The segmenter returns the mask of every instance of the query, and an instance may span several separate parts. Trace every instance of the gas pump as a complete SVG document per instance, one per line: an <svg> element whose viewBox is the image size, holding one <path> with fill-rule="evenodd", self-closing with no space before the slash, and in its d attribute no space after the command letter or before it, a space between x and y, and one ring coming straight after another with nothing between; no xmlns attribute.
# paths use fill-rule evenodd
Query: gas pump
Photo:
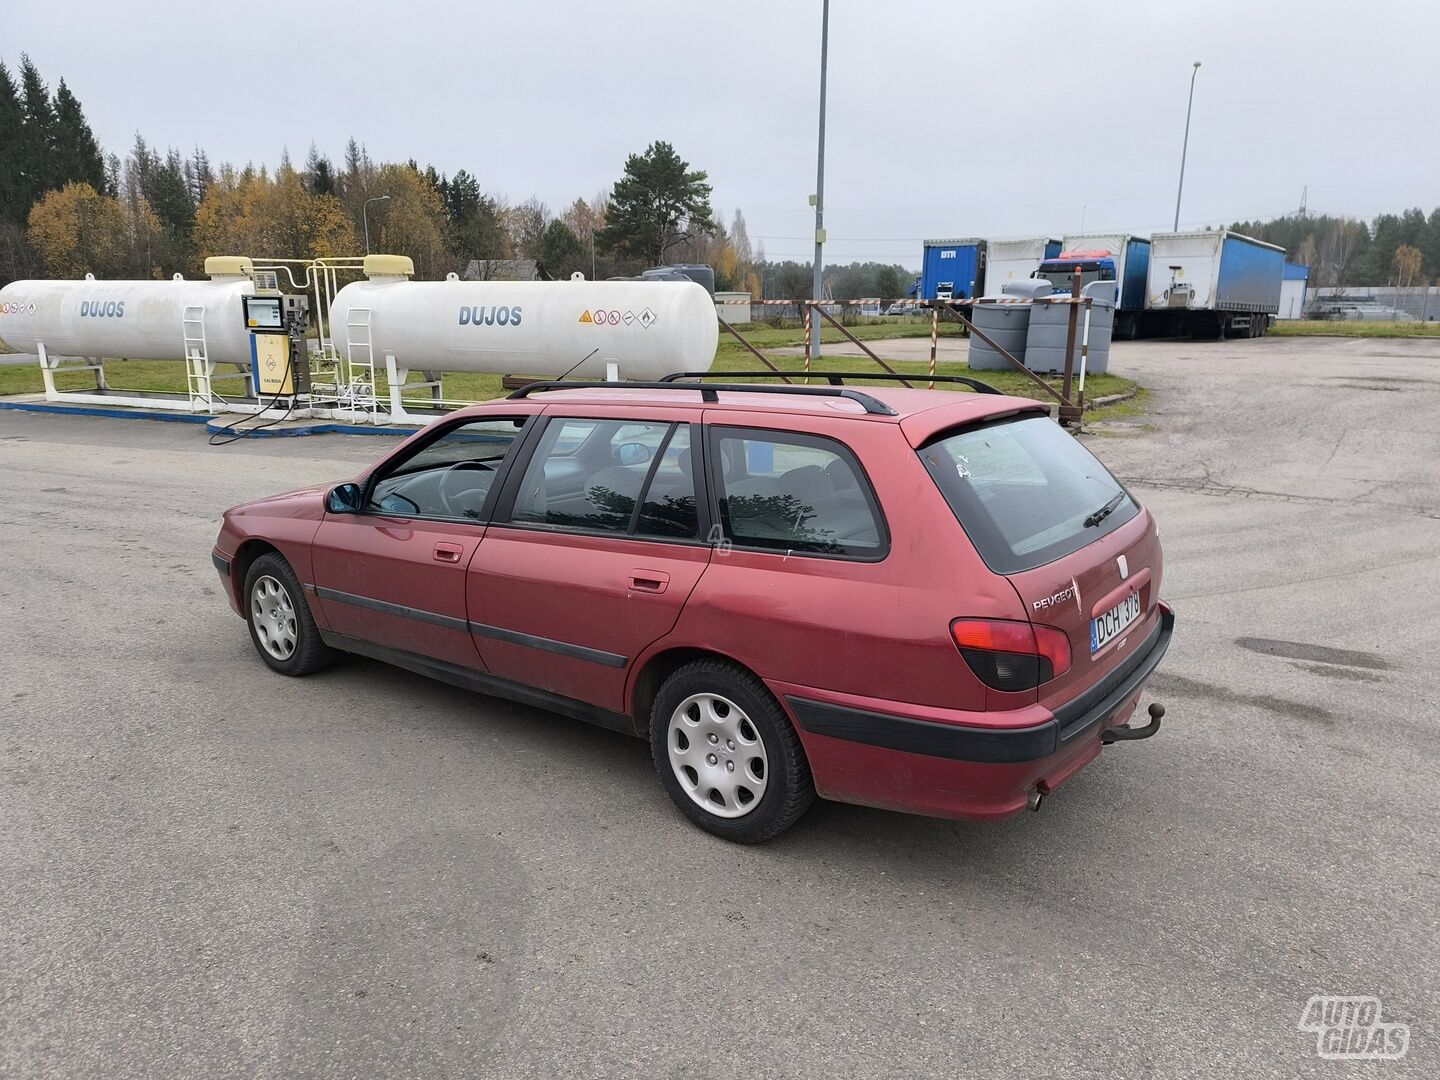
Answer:
<svg viewBox="0 0 1440 1080"><path fill-rule="evenodd" d="M297 398L309 396L309 369L305 337L309 321L308 296L282 293L275 286L275 276L255 273L256 293L242 298L246 326L250 333L250 348L252 364L252 381L257 398L268 398L273 402L283 397Z"/></svg>

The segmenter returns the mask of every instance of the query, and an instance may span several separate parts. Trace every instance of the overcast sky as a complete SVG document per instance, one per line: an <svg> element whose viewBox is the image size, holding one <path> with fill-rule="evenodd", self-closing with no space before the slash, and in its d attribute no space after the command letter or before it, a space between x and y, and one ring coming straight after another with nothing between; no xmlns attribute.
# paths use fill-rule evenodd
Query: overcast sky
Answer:
<svg viewBox="0 0 1440 1080"><path fill-rule="evenodd" d="M1435 1L1233 0L1056 3L832 0L826 190L827 262L872 258L918 266L922 238L1163 229L1171 226L1191 63L1200 60L1181 221L1184 227L1277 215L1296 208L1307 183L1311 210L1357 215L1440 204L1440 4ZM628 154L662 138L711 176L714 206L728 219L738 206L770 258L811 257L821 0L541 3L312 2L156 3L0 0L0 59L13 68L26 51L53 85L62 75L80 99L105 150L124 152L138 129L155 146L205 147L213 162L276 162L285 146L299 162L312 142L338 161L352 132L378 161L413 158L450 174L463 167L513 203L536 195L555 209L610 188Z"/></svg>

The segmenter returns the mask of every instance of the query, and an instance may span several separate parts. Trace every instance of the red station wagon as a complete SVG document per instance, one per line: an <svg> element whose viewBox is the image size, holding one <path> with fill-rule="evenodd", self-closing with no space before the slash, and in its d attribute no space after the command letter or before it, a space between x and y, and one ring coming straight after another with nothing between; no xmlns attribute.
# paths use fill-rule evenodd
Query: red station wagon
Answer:
<svg viewBox="0 0 1440 1080"><path fill-rule="evenodd" d="M649 384L543 383L450 415L415 434L357 480L256 501L227 511L212 558L263 662L284 675L318 670L339 650L377 659L451 683L649 738L657 771L672 800L698 826L733 841L763 841L793 824L816 797L949 818L991 820L1032 807L1112 742L1153 735L1165 710L1155 704L1144 727L1129 727L1142 686L1169 646L1175 616L1159 598L1163 562L1155 520L1086 448L1056 425L1037 402L1000 395L969 379L977 394L851 386L835 374L825 386L710 384L692 373Z"/></svg>

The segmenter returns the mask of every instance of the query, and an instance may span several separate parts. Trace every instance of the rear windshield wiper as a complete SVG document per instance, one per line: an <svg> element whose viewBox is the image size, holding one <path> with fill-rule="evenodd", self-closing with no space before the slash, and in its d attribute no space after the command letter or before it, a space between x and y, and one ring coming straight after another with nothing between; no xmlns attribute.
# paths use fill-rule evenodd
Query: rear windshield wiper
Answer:
<svg viewBox="0 0 1440 1080"><path fill-rule="evenodd" d="M1083 527L1090 527L1097 526L1111 514L1126 497L1124 491L1118 493L1108 502L1085 518L1083 522Z"/></svg>

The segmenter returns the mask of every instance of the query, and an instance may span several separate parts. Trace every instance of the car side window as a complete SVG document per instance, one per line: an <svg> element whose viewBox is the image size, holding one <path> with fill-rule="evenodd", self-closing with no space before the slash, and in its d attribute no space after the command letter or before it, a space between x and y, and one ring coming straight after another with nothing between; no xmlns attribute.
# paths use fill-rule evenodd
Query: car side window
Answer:
<svg viewBox="0 0 1440 1080"><path fill-rule="evenodd" d="M882 558L889 542L870 488L852 454L839 443L827 438L783 432L745 432L729 429L717 438L720 487L720 516L726 537L737 546L767 550L869 559Z"/></svg>
<svg viewBox="0 0 1440 1080"><path fill-rule="evenodd" d="M512 418L472 420L452 428L385 473L372 486L365 510L391 515L479 520L499 467L516 444L527 418Z"/></svg>
<svg viewBox="0 0 1440 1080"><path fill-rule="evenodd" d="M698 516L691 448L690 425L681 423L673 430L651 477L642 502L636 529L637 535L671 538L695 538L698 534Z"/></svg>
<svg viewBox="0 0 1440 1080"><path fill-rule="evenodd" d="M638 503L653 473L660 473L669 454L666 445L673 425L666 422L640 423L615 420L557 418L550 420L540 438L519 485L511 517L512 523L626 535L631 533ZM678 450L669 472L678 471ZM654 531L664 523L647 530L656 535L671 535ZM693 484L690 490L690 507L694 506Z"/></svg>

